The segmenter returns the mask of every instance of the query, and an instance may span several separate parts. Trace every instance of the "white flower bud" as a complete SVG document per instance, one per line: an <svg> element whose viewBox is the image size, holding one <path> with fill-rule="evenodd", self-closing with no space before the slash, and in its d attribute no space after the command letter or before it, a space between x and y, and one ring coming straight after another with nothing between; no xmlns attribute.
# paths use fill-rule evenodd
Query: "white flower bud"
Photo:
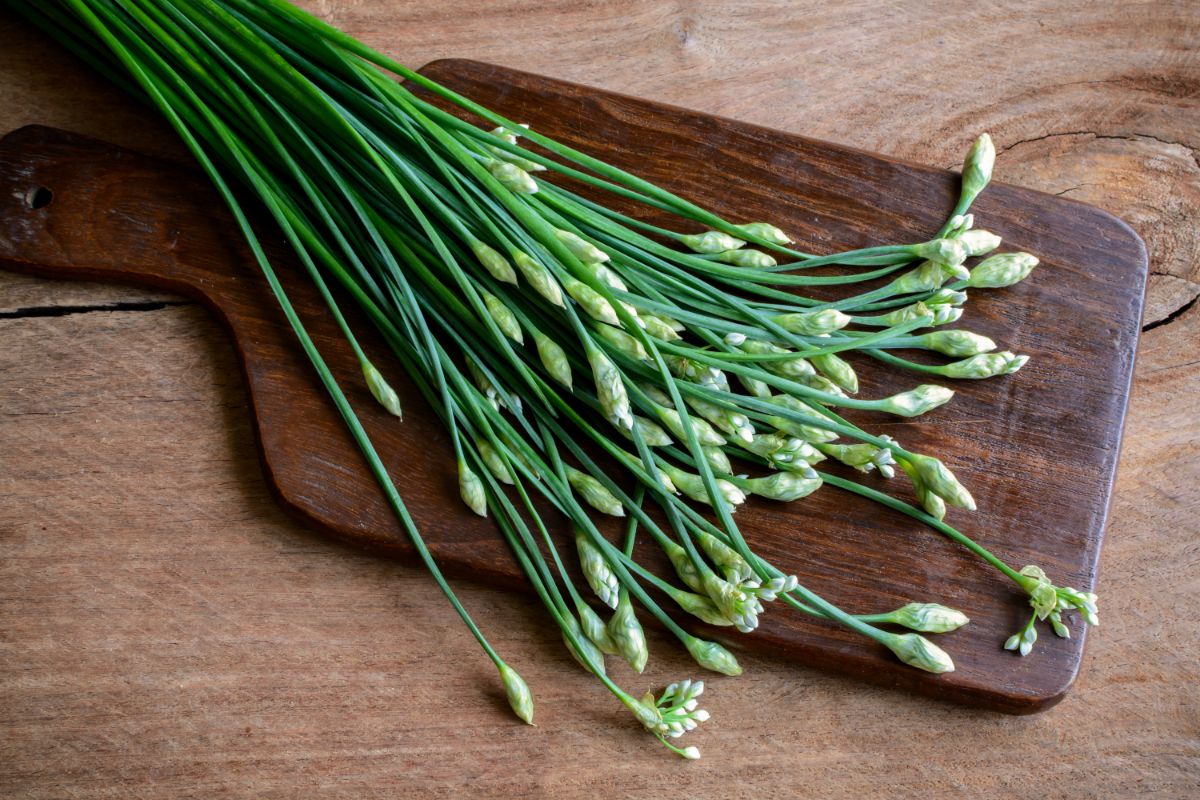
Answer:
<svg viewBox="0 0 1200 800"><path fill-rule="evenodd" d="M587 356L591 367L599 401L602 409L611 423L619 428L632 429L633 418L627 394L621 373L607 356L588 340L586 344Z"/></svg>
<svg viewBox="0 0 1200 800"><path fill-rule="evenodd" d="M577 530L575 537L576 545L582 571L586 581L595 594L610 608L615 608L618 602L620 584L603 553L590 541L585 532Z"/></svg>
<svg viewBox="0 0 1200 800"><path fill-rule="evenodd" d="M969 618L961 612L935 603L910 603L891 613L891 621L915 631L927 633L943 633L955 630L969 623Z"/></svg>
<svg viewBox="0 0 1200 800"><path fill-rule="evenodd" d="M961 379L983 379L1016 372L1028 361L1029 357L1024 355L1016 355L1009 351L995 353L979 354L966 359L950 363L937 368L937 373L946 377Z"/></svg>
<svg viewBox="0 0 1200 800"><path fill-rule="evenodd" d="M726 344L736 347L741 345L747 340L747 336L743 333L737 332L730 332L725 335L724 340Z"/></svg>
<svg viewBox="0 0 1200 800"><path fill-rule="evenodd" d="M698 760L701 758L701 754L699 750L696 746L688 746L682 750L681 754L683 758L690 760Z"/></svg>
<svg viewBox="0 0 1200 800"><path fill-rule="evenodd" d="M987 133L982 133L973 144L965 157L962 172L962 196L969 201L973 200L989 182L992 175L996 154L992 140Z"/></svg>
<svg viewBox="0 0 1200 800"><path fill-rule="evenodd" d="M982 229L966 230L956 238L963 243L969 257L976 257L992 252L1001 244L1001 237Z"/></svg>

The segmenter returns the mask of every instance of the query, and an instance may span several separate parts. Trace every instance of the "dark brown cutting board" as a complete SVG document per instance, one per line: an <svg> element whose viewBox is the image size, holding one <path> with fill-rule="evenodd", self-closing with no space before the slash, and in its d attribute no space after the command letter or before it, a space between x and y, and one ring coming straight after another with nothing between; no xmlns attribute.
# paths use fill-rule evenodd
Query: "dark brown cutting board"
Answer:
<svg viewBox="0 0 1200 800"><path fill-rule="evenodd" d="M952 510L949 520L1018 568L1033 562L1062 584L1093 587L1137 342L1147 264L1144 246L1125 224L1096 208L1023 189L993 184L975 204L977 223L1004 236L1006 248L1033 251L1043 262L1030 279L1007 291L975 293L962 324L1034 358L1019 374L989 381L954 383L959 394L950 405L912 422L859 414L866 428L895 435L911 449L939 454L970 488L981 508L974 514ZM300 518L344 540L403 557L410 549L286 327L220 202L201 176L191 170L51 129L26 127L0 142L0 259L7 268L44 276L121 281L167 288L202 301L226 324L241 357L267 476L281 504ZM957 192L956 175L805 138L470 61L438 61L423 72L516 120L638 173L734 219L771 219L813 252L925 239L940 226ZM736 516L747 537L760 552L851 612L881 612L915 599L942 602L966 611L973 623L938 640L954 657L958 671L938 677L902 666L880 647L833 625L771 608L755 634L725 639L735 646L775 652L797 662L968 704L1019 714L1042 710L1061 699L1079 671L1084 637L1080 626L1069 641L1043 633L1033 655L1022 660L1000 645L1028 617L1025 599L1008 581L945 539L898 514L828 487L800 503L749 502ZM361 385L353 359L307 289L292 294L313 335L361 413L434 552L452 573L519 586L522 580L492 524L468 514L459 500L447 440L413 388L396 379L407 412L402 424L378 410ZM878 396L919 382L860 362L865 395ZM277 261L288 285L305 285L284 247L276 244ZM899 477L892 489L909 496Z"/></svg>

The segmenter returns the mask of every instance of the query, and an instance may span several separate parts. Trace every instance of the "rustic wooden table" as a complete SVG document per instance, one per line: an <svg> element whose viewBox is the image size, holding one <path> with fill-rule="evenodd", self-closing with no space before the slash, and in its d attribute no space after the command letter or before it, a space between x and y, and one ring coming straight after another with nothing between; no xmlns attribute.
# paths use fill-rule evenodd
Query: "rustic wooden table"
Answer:
<svg viewBox="0 0 1200 800"><path fill-rule="evenodd" d="M1130 221L1150 247L1152 273L1132 404L1102 565L1103 626L1092 632L1081 678L1064 703L1041 716L1013 718L941 705L764 658L746 657L744 677L713 682L711 728L698 736L706 759L690 765L666 757L573 666L536 611L509 594L464 584L462 597L539 693L539 727L522 727L503 712L490 668L423 573L327 543L288 520L273 504L260 475L238 372L226 337L202 309L168 295L111 286L47 282L0 272L0 796L20 798L393 796L568 797L664 795L730 797L1014 796L1053 797L1194 796L1200 786L1200 596L1197 573L1200 419L1200 138L1200 8L1194 3L1006 3L982 5L779 2L673 3L657 1L522 3L305 2L357 36L416 65L444 56L473 57L950 167L973 135L986 128L998 142L1000 179L1096 204ZM180 155L171 134L146 111L94 77L6 11L0 11L0 133L31 122L68 128L156 154ZM687 662L659 646L647 683L688 671Z"/></svg>

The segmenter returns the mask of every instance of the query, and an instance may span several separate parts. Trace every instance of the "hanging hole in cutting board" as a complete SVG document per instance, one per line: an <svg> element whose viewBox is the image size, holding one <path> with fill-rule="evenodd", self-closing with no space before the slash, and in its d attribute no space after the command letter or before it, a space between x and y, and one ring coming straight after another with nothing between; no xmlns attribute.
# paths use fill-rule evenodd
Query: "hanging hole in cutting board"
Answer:
<svg viewBox="0 0 1200 800"><path fill-rule="evenodd" d="M25 202L28 207L35 210L43 208L47 206L52 202L54 195L50 189L40 186L36 186L29 189L25 195Z"/></svg>

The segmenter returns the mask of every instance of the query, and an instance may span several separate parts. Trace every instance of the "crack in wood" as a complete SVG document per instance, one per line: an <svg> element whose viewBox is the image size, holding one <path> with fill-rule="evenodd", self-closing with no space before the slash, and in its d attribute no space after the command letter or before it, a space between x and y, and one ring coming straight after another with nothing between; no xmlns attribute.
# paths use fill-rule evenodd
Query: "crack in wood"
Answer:
<svg viewBox="0 0 1200 800"><path fill-rule="evenodd" d="M189 300L172 301L122 302L99 305L68 305L19 308L11 311L0 312L0 319L13 319L43 317L58 317L84 313L101 312L154 311L169 307L192 305Z"/></svg>
<svg viewBox="0 0 1200 800"><path fill-rule="evenodd" d="M1144 333L1157 328L1162 327L1178 319L1195 305L1200 298L1200 292L1185 303L1161 319L1155 321L1143 326L1141 330Z"/></svg>

